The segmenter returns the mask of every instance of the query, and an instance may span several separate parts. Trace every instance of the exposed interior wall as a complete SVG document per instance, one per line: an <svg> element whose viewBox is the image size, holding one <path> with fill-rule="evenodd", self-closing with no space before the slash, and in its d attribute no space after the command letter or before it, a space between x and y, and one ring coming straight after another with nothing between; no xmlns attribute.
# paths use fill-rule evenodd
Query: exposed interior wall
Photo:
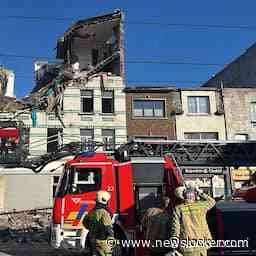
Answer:
<svg viewBox="0 0 256 256"><path fill-rule="evenodd" d="M64 128L65 124L61 117L63 94L67 86L72 83L86 82L96 75L103 72L109 75L121 76L123 79L124 73L124 66L123 62L124 58L123 47L123 15L121 11L117 10L115 12L105 15L78 21L67 30L62 37L58 40L56 57L64 61L53 64L45 64L40 68L41 64L38 61L35 66L37 70L36 74L37 80L37 84L27 99L28 103L36 105L40 109L49 112L54 112Z"/></svg>
<svg viewBox="0 0 256 256"><path fill-rule="evenodd" d="M79 29L73 36L71 40L71 63L79 62L79 66L81 70L89 70L89 69L113 54L114 52L118 50L118 45L117 34L115 29L116 25L116 22L109 22L111 21L94 25L93 25ZM93 58L93 54L97 58Z"/></svg>
<svg viewBox="0 0 256 256"><path fill-rule="evenodd" d="M89 69L90 65L92 65L92 54L91 45L92 43L87 40L79 38L74 38L73 41L73 49L72 54L75 55L74 59L75 59L76 56L78 59L80 69L85 69L85 70ZM76 62L75 61L75 60L72 61Z"/></svg>

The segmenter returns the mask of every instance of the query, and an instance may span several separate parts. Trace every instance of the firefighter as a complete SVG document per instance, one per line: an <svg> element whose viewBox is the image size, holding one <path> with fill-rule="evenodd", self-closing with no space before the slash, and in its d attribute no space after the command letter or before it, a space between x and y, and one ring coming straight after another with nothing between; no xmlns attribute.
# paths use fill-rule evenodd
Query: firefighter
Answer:
<svg viewBox="0 0 256 256"><path fill-rule="evenodd" d="M147 241L150 241L153 246L149 247L147 252L151 256L164 256L168 251L169 253L170 249L163 246L163 242L162 244L158 243L157 245L156 241L159 240L163 241L169 239L170 235L170 231L169 227L170 225L171 213L169 205L170 201L171 200L167 197L163 197L158 199L159 203L158 207L150 208L147 210L142 219L142 229L144 236Z"/></svg>
<svg viewBox="0 0 256 256"><path fill-rule="evenodd" d="M96 195L96 203L95 207L89 214L84 217L83 222L84 227L89 230L88 237L89 235L90 250L91 256L108 256L112 255L112 250L114 238L114 234L112 222L112 214L108 208L108 202L112 196L106 191L98 191ZM111 243L112 240L112 245Z"/></svg>
<svg viewBox="0 0 256 256"><path fill-rule="evenodd" d="M185 256L207 256L207 251L209 247L204 243L198 244L202 241L209 241L212 237L208 227L206 216L208 210L212 208L215 204L215 200L203 192L201 189L197 188L190 187L186 189L185 187L178 187L175 192L176 196L183 201L183 202L175 207L171 223L171 239L178 241L179 243L177 251L181 253Z"/></svg>

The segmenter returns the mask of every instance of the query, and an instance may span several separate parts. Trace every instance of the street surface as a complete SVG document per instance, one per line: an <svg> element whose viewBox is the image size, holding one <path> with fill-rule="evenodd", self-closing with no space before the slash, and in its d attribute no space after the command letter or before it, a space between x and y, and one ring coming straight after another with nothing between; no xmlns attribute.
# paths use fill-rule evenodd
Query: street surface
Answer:
<svg viewBox="0 0 256 256"><path fill-rule="evenodd" d="M47 242L33 243L18 243L11 241L10 242L6 242L4 243L0 242L0 256L82 256L82 254L74 253L66 251L58 251L53 249L49 246Z"/></svg>

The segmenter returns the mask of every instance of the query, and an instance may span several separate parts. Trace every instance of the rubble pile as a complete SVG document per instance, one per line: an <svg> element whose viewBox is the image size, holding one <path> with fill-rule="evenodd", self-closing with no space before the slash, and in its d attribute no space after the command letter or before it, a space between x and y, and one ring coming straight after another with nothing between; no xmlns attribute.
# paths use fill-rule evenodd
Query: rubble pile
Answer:
<svg viewBox="0 0 256 256"><path fill-rule="evenodd" d="M82 254L61 250L56 250L50 246L49 240L50 238L50 231L49 227L50 225L51 215L49 211L44 212L30 211L25 212L15 213L0 215L0 253L6 253L7 255L24 256L78 256Z"/></svg>
<svg viewBox="0 0 256 256"><path fill-rule="evenodd" d="M23 212L14 212L6 214L0 215L0 243L6 242L13 241L20 243L39 242L49 241L50 232L49 228L51 217L50 211L36 212L38 211L25 211Z"/></svg>

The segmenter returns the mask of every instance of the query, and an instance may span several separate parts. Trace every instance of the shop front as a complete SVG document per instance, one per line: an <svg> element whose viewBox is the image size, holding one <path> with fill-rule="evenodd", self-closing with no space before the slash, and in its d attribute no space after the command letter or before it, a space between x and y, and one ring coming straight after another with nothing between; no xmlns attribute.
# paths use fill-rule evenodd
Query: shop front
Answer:
<svg viewBox="0 0 256 256"><path fill-rule="evenodd" d="M216 199L222 197L225 193L225 177L224 168L218 167L181 167L182 174L185 179L186 184L190 184L198 187Z"/></svg>
<svg viewBox="0 0 256 256"><path fill-rule="evenodd" d="M254 184L249 184L252 182L250 181L253 174L256 173L256 168L254 167L240 167L238 168L231 168L231 174L234 188L236 189L240 189L240 188L252 185Z"/></svg>

